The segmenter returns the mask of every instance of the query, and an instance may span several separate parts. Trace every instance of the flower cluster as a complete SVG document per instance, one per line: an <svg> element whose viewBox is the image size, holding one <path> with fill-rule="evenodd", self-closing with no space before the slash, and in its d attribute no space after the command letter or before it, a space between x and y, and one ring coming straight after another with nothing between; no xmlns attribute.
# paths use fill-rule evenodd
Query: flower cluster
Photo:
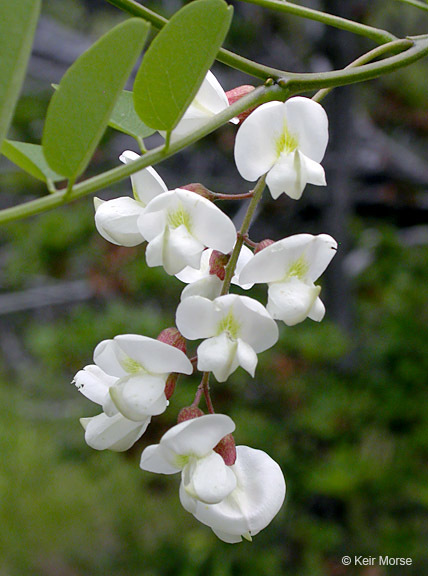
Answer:
<svg viewBox="0 0 428 576"><path fill-rule="evenodd" d="M183 507L224 541L232 543L251 538L268 525L280 509L285 497L285 482L280 466L264 452L245 446L236 446L232 435L236 426L228 415L214 413L208 386L210 372L221 383L240 367L254 378L260 353L274 346L279 336L278 319L290 327L307 319L322 321L325 311L316 282L331 261L337 249L337 242L328 235L299 234L276 241L264 240L257 244L249 239L247 229L237 232L232 220L211 201L226 195L199 193L204 187L192 186L170 190L153 168L148 167L131 175L133 195L107 201L95 200L95 224L100 234L108 241L121 246L135 246L144 242L147 266L160 266L186 284L176 311L176 328L165 329L156 339L128 333L102 342L95 349L93 362L75 375L74 382L82 394L103 408L97 416L82 419L86 442L95 449L126 450L141 437L153 417L166 410L180 374L190 375L197 370L203 373L193 404L181 410L177 424L165 433L157 445L147 446L142 453L140 465L143 470L163 474L181 473L180 498ZM327 147L328 127L326 114L320 105L308 98L296 97L284 102L270 102L233 120L240 124L235 143L236 167L245 180L266 182L274 200L283 192L294 199L299 199L307 183L325 185L324 171L320 163ZM251 90L248 86L238 88L226 95L213 74L209 72L196 97L171 136L177 140L200 127L208 119ZM229 292L231 285L248 290L256 283L267 284L268 293L266 306L253 298ZM192 361L186 356L186 340L200 340ZM133 152L125 151L119 160L132 164L139 156ZM198 406L204 395L209 414L204 414Z"/></svg>

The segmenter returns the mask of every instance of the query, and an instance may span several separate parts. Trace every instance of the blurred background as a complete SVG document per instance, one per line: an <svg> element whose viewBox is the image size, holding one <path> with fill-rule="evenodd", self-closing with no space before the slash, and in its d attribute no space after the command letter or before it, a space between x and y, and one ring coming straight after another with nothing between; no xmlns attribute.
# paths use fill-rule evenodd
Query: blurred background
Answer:
<svg viewBox="0 0 428 576"><path fill-rule="evenodd" d="M265 450L283 467L288 489L285 505L272 524L249 543L226 545L181 508L178 497L179 478L143 473L138 466L142 448L158 439L174 423L179 409L192 401L198 379L182 378L166 413L154 419L142 439L127 453L95 452L85 444L79 418L99 411L70 384L75 373L90 361L97 342L121 333L139 333L154 337L173 322L182 283L146 266L142 248L121 248L107 243L95 231L91 198L0 228L0 576L170 576L237 576L241 575L338 576L428 573L428 399L427 395L428 209L428 59L378 80L334 91L323 101L330 118L331 138L326 158L327 188L307 188L299 203L283 196L275 202L267 195L251 234L253 240L278 239L297 232L326 233L335 236L341 248L320 283L328 314L320 325L309 320L292 328L282 326L279 344L261 356L254 380L240 369L225 384L211 383L215 410L229 414L237 423L236 442ZM17 108L10 139L39 143L52 86L79 55L103 33L127 16L102 0L45 0L24 90ZM225 46L260 62L291 71L313 72L341 67L374 46L371 42L321 25L233 1L236 16ZM197 180L216 192L245 192L249 184L240 180L233 161L234 126L226 126L202 142L157 167L170 189ZM306 0L304 4L386 29L401 37L428 32L428 14L395 1L379 0ZM0 205L2 209L46 194L45 188L2 157L0 161ZM87 175L118 165L118 155L125 149L139 150L130 137L108 130ZM412 567L341 566L342 555L412 557ZM213 69L226 90L255 80L218 64ZM143 3L168 17L186 2L177 0ZM104 199L132 193L127 180L98 195ZM228 204L225 208L239 225L244 207ZM265 290L258 288L250 293L265 303ZM150 148L161 142L155 135L146 142Z"/></svg>

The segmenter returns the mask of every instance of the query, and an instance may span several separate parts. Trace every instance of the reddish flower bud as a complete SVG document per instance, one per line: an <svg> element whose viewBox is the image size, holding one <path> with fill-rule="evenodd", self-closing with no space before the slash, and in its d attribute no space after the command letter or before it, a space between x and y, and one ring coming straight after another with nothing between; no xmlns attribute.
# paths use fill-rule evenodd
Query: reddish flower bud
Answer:
<svg viewBox="0 0 428 576"><path fill-rule="evenodd" d="M236 448L234 439L232 434L229 434L224 437L219 442L214 449L214 451L221 455L226 465L230 466L234 464L236 460Z"/></svg>
<svg viewBox="0 0 428 576"><path fill-rule="evenodd" d="M274 241L270 239L265 239L257 244L255 248L254 254L256 254L265 248L269 246L274 243Z"/></svg>
<svg viewBox="0 0 428 576"><path fill-rule="evenodd" d="M204 415L204 413L199 407L195 406L188 406L183 408L182 408L179 413L177 418L177 422L179 423L199 417Z"/></svg>
<svg viewBox="0 0 428 576"><path fill-rule="evenodd" d="M171 327L166 329L165 329L158 335L157 340L163 342L181 350L186 355L186 341L177 328Z"/></svg>
<svg viewBox="0 0 428 576"><path fill-rule="evenodd" d="M247 94L253 91L256 87L249 85L243 85L235 88L231 90L226 92L227 97L230 105L232 104ZM241 124L248 116L256 107L252 107L237 116Z"/></svg>
<svg viewBox="0 0 428 576"><path fill-rule="evenodd" d="M207 189L203 184L199 183L190 183L179 187L181 188L180 189L188 190L193 192L211 201L214 201L216 197L214 193Z"/></svg>
<svg viewBox="0 0 428 576"><path fill-rule="evenodd" d="M222 253L217 250L213 250L213 251L210 257L209 264L210 268L209 273L211 275L216 275L219 279L223 281L225 277L225 267L229 260L230 256Z"/></svg>
<svg viewBox="0 0 428 576"><path fill-rule="evenodd" d="M177 380L179 375L176 373L171 373L166 380L164 392L167 400L169 400L173 394L175 390Z"/></svg>

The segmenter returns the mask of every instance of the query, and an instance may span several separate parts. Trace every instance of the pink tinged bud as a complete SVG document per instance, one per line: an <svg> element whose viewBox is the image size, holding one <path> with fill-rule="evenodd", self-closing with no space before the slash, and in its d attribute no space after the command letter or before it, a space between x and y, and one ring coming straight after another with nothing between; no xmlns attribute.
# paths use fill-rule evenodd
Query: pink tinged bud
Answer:
<svg viewBox="0 0 428 576"><path fill-rule="evenodd" d="M197 194L211 201L213 201L216 199L216 195L204 186L203 184L199 183L190 183L179 187L181 188L180 189L188 190Z"/></svg>
<svg viewBox="0 0 428 576"><path fill-rule="evenodd" d="M243 85L235 88L227 92L226 93L230 106L231 105L238 100L255 89L255 87L250 85ZM241 124L256 107L252 107L237 116Z"/></svg>
<svg viewBox="0 0 428 576"><path fill-rule="evenodd" d="M165 384L165 388L164 392L167 400L169 400L173 394L175 390L177 380L179 375L176 373L171 373L168 377Z"/></svg>
<svg viewBox="0 0 428 576"><path fill-rule="evenodd" d="M274 244L274 241L270 239L265 239L258 243L255 248L254 254L256 254L265 248L266 248L272 244Z"/></svg>
<svg viewBox="0 0 428 576"><path fill-rule="evenodd" d="M222 253L217 250L213 250L209 260L209 267L210 265L209 274L212 275L216 275L219 279L223 281L225 277L225 267L229 260L230 256Z"/></svg>
<svg viewBox="0 0 428 576"><path fill-rule="evenodd" d="M173 327L165 329L158 335L157 340L172 346L179 349L186 355L186 340L179 331L179 330Z"/></svg>
<svg viewBox="0 0 428 576"><path fill-rule="evenodd" d="M236 460L236 448L234 439L232 434L228 434L215 446L214 451L220 455L223 459L226 465L230 466L234 464Z"/></svg>
<svg viewBox="0 0 428 576"><path fill-rule="evenodd" d="M180 423L189 420L197 418L204 415L204 413L199 407L195 406L189 406L182 408L179 413L177 419L177 423Z"/></svg>

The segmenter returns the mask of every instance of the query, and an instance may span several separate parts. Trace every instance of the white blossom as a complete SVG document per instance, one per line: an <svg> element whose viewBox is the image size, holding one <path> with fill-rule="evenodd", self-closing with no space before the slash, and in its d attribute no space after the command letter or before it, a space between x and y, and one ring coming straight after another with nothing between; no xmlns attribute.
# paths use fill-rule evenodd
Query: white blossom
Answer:
<svg viewBox="0 0 428 576"><path fill-rule="evenodd" d="M230 218L210 201L194 192L182 189L177 189L162 194L151 201L137 222L142 235L149 241L146 251L146 259L148 266L152 267L162 265L167 273L173 275L181 272L188 264L194 268L199 268L202 254L206 246L215 249L227 254L232 249L236 239L236 230Z"/></svg>
<svg viewBox="0 0 428 576"><path fill-rule="evenodd" d="M102 406L105 411L93 417L79 419L85 431L85 440L90 447L99 450L109 449L115 451L123 451L128 449L142 436L151 420L151 416L145 416L139 421L131 421L119 413L111 401L108 389L119 380L115 377L108 375L96 365L89 365L77 373L73 382L81 393L92 401Z"/></svg>
<svg viewBox="0 0 428 576"><path fill-rule="evenodd" d="M326 113L320 104L308 98L302 97L294 97L284 102L272 102L259 106L242 124L238 131L235 142L235 160L238 170L243 178L250 181L254 181L267 172L266 182L274 200L284 193L294 199L299 199L307 183L318 185L326 185L324 170L320 164L323 158L328 140L328 121Z"/></svg>
<svg viewBox="0 0 428 576"><path fill-rule="evenodd" d="M95 211L95 222L98 232L108 241L115 244L129 247L138 245L145 240L138 226L138 219L144 212L146 205L155 197L167 191L166 185L153 168L148 167L131 175L131 180L134 198L128 197L120 197L107 201L103 201L97 198L94 199ZM123 163L128 164L138 159L140 155L128 150L119 157Z"/></svg>
<svg viewBox="0 0 428 576"><path fill-rule="evenodd" d="M94 351L94 364L87 366L77 373L73 381L80 392L89 399L103 407L103 412L95 417L80 419L85 431L85 440L92 447L100 450L108 448L119 451L128 449L144 432L150 422L151 416L160 414L165 410L168 404L165 394L166 380L171 372L190 374L193 370L191 362L182 351L163 342L143 336L129 334L117 336L112 340L102 341Z"/></svg>
<svg viewBox="0 0 428 576"><path fill-rule="evenodd" d="M242 270L240 276L241 282L268 283L268 298L267 309L273 318L284 321L287 325L293 325L303 321L307 317L320 322L325 315L325 308L319 297L321 288L314 283L324 271L336 253L337 243L331 236L323 234L316 236L308 234L300 234L286 238L274 243L257 253L254 257Z"/></svg>
<svg viewBox="0 0 428 576"><path fill-rule="evenodd" d="M189 286L183 290L181 297L182 299L191 295L199 295L213 299L221 294L222 282L215 274L210 274L210 260L213 250L207 248L202 254L199 268L193 268L189 265L175 276L183 282L188 284ZM237 285L246 290L252 288L253 283L240 285L239 280L239 275L242 268L253 258L253 252L244 244L241 248L233 277L230 283Z"/></svg>
<svg viewBox="0 0 428 576"><path fill-rule="evenodd" d="M274 345L278 338L278 329L276 324L262 304L248 297L230 294L212 300L199 296L192 296L182 300L177 309L176 322L178 328L184 337L192 340L202 338L207 338L199 346L197 350L198 361L197 368L202 371L212 371L218 381L223 382L240 366L253 376L257 365L257 353L265 350Z"/></svg>
<svg viewBox="0 0 428 576"><path fill-rule="evenodd" d="M286 489L283 474L278 464L269 456L265 452L244 446L236 446L237 457L235 464L230 467L236 478L236 488L220 502L212 504L204 503L193 497L180 486L180 499L183 506L186 510L194 515L197 520L210 527L219 538L228 543L236 543L242 541L242 537L249 540L267 526L277 514L283 503Z"/></svg>
<svg viewBox="0 0 428 576"><path fill-rule="evenodd" d="M143 470L165 474L173 474L181 471L181 486L183 491L191 497L203 502L212 504L222 501L236 486L236 478L230 467L225 464L223 458L213 450L222 438L234 430L235 426L230 417L220 414L210 414L179 423L164 434L159 444L146 447L142 454L140 466Z"/></svg>
<svg viewBox="0 0 428 576"><path fill-rule="evenodd" d="M171 134L171 142L192 133L200 128L215 115L228 108L229 104L228 98L220 84L212 72L209 70L199 89L194 99L175 128L173 130ZM235 118L231 122L236 123Z"/></svg>

